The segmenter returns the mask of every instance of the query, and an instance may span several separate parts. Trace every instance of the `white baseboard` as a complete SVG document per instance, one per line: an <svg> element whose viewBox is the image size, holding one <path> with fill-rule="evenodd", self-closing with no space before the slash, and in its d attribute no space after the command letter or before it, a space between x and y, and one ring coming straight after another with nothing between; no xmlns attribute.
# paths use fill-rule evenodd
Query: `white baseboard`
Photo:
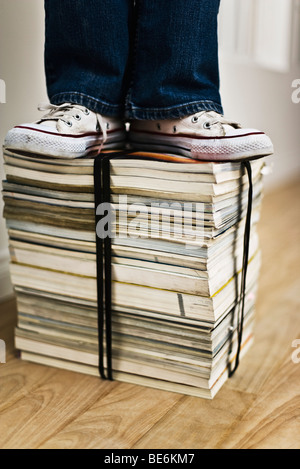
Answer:
<svg viewBox="0 0 300 469"><path fill-rule="evenodd" d="M9 255L7 251L3 250L4 251L0 251L0 302L4 301L4 300L8 299L14 295L13 287L11 282L9 268Z"/></svg>

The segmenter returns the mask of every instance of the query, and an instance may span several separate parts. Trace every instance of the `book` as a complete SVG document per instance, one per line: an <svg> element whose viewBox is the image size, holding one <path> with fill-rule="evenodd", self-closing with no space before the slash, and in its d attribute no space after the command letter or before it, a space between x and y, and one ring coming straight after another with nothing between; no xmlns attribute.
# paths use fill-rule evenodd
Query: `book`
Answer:
<svg viewBox="0 0 300 469"><path fill-rule="evenodd" d="M239 344L245 233L249 183L240 163L205 163L174 155L135 152L110 161L110 200L105 235L111 236L111 332L104 327L104 338L111 333L113 378L117 380L212 399L227 380L237 355L246 353L253 341L253 329L261 259L257 228L263 196L263 159L251 162L253 181L252 213L243 321L243 341ZM94 180L94 157L71 160L59 160L4 149L4 165L6 176L3 187L4 212L9 238L11 279L15 289L18 311L18 323L15 334L15 342L23 360L94 375L99 375L99 359L108 368L108 351L104 343L103 356L99 356L100 335L98 318L97 239L99 232L95 217Z"/></svg>
<svg viewBox="0 0 300 469"><path fill-rule="evenodd" d="M172 258L172 263L163 262L163 255L159 263L154 260L139 259L131 257L122 257L117 249L113 249L112 268L113 281L127 283L137 282L137 284L146 285L150 287L168 290L175 290L184 293L197 294L203 296L212 296L230 280L236 272L242 270L242 252L240 246L233 263L232 258L232 253L222 252L217 259L210 259L210 263L204 271L198 260L188 259L189 267L181 261L182 256L177 260ZM42 278L47 278L47 271L60 272L75 276L96 279L96 254L75 251L59 248L43 246L34 246L27 243L10 240L10 253L12 264L35 267L41 269L47 269ZM250 260L255 255L258 249L258 237L254 236L250 248Z"/></svg>

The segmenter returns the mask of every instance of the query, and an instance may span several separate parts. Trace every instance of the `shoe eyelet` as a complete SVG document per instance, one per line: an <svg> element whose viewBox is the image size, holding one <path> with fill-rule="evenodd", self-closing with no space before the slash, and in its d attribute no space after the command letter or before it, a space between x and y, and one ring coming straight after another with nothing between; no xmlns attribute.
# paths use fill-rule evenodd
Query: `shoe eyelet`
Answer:
<svg viewBox="0 0 300 469"><path fill-rule="evenodd" d="M211 124L209 122L205 122L203 125L204 129L211 129Z"/></svg>
<svg viewBox="0 0 300 469"><path fill-rule="evenodd" d="M65 125L69 126L67 127L72 127L72 125L73 125L71 121L65 121Z"/></svg>
<svg viewBox="0 0 300 469"><path fill-rule="evenodd" d="M175 125L173 128L173 133L176 133L177 132L177 128Z"/></svg>
<svg viewBox="0 0 300 469"><path fill-rule="evenodd" d="M74 116L75 120L80 121L82 119L80 115L78 115L78 114Z"/></svg>
<svg viewBox="0 0 300 469"><path fill-rule="evenodd" d="M197 116L193 116L191 120L193 124L194 123L197 123L199 119Z"/></svg>
<svg viewBox="0 0 300 469"><path fill-rule="evenodd" d="M161 130L161 126L160 123L157 123L157 129L160 130Z"/></svg>
<svg viewBox="0 0 300 469"><path fill-rule="evenodd" d="M83 111L85 115L89 115L90 113L91 112L87 109L86 109Z"/></svg>

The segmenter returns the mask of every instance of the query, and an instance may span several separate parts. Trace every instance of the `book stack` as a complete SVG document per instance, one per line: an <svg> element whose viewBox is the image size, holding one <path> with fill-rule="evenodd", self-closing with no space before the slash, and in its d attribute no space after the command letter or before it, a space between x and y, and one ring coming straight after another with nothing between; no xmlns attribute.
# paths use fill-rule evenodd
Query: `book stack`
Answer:
<svg viewBox="0 0 300 469"><path fill-rule="evenodd" d="M128 154L110 161L110 178L111 200L109 206L97 207L104 216L99 226L95 226L94 180L93 176L94 158L60 160L5 150L4 157L6 179L3 183L4 213L8 229L11 258L11 276L17 298L18 322L15 335L16 346L24 360L98 376L99 354L96 247L96 236L111 237L112 309L112 365L113 379L206 398L213 398L228 377L230 368L234 363L239 345L241 277L243 265L245 222L248 200L248 179L239 163L205 163L178 156L143 153ZM253 199L247 280L243 317L242 356L252 343L255 305L260 264L260 250L256 227L259 219L263 184L262 177L263 160L251 162L253 178Z"/></svg>

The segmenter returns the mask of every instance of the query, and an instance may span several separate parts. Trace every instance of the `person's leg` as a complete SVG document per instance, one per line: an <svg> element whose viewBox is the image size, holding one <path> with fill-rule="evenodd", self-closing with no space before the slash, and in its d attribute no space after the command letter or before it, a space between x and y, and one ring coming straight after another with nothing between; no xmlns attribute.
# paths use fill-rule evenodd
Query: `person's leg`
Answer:
<svg viewBox="0 0 300 469"><path fill-rule="evenodd" d="M221 100L219 90L218 45L217 28L217 22L220 0L178 0L166 3L161 0L147 0L137 2L137 20L132 83L128 94L126 114L129 119L166 119L183 117L202 110L211 110L222 112Z"/></svg>
<svg viewBox="0 0 300 469"><path fill-rule="evenodd" d="M217 23L220 0L176 0L167 4L161 0L144 0L136 3L138 7L134 63L131 86L127 97L126 108L126 116L131 120L130 131L130 140L133 147L142 150L177 153L197 159L223 161L245 159L267 155L273 152L273 147L269 138L262 132L250 129L242 129L239 124L224 118L219 88L218 44Z"/></svg>
<svg viewBox="0 0 300 469"><path fill-rule="evenodd" d="M130 30L129 26L132 15L132 0L45 0L45 67L47 88L50 104L42 107L47 113L35 123L17 126L8 132L5 141L6 148L41 154L58 158L77 158L102 149L122 148L126 140L124 117L124 103L127 90L127 71L129 64Z"/></svg>
<svg viewBox="0 0 300 469"><path fill-rule="evenodd" d="M125 79L129 50L129 32L128 25L131 12L131 0L45 0L45 66L47 89L51 104L60 104L68 102L80 104L97 113L122 118L124 113L124 101L127 90L127 84Z"/></svg>

